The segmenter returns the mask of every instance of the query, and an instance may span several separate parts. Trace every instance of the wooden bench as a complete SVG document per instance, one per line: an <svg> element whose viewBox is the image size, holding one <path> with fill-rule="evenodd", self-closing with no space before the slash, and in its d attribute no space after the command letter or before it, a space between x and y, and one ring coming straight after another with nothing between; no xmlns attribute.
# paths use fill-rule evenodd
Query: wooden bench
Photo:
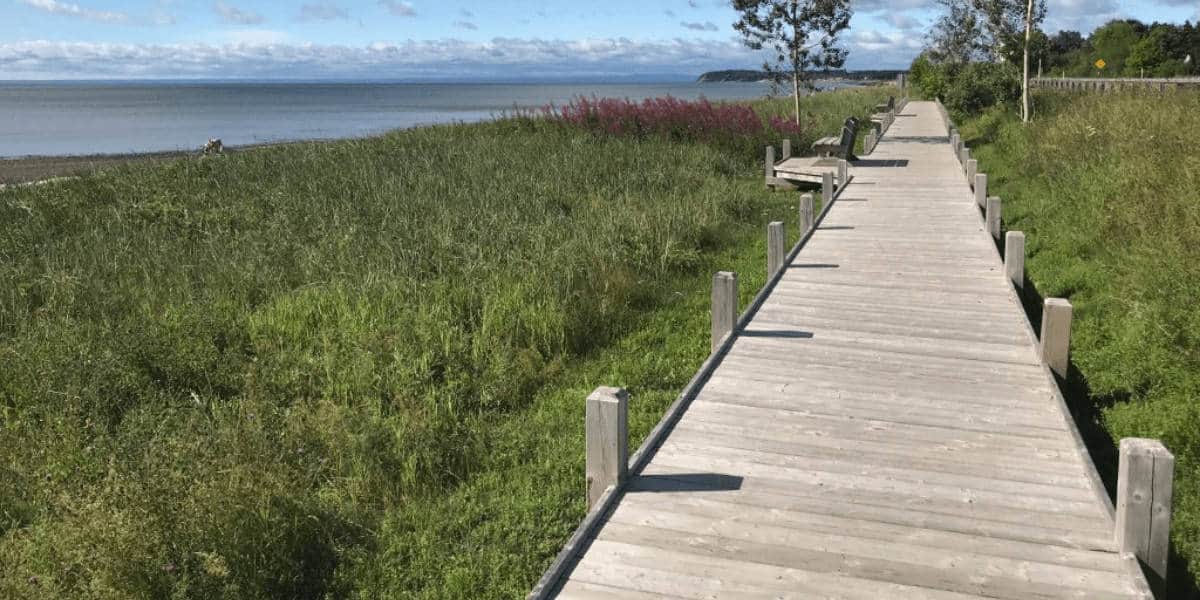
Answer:
<svg viewBox="0 0 1200 600"><path fill-rule="evenodd" d="M845 122L840 136L831 136L822 138L813 143L812 150L817 156L830 157L836 157L848 160L854 160L853 152L858 133L859 121L854 117L848 117Z"/></svg>

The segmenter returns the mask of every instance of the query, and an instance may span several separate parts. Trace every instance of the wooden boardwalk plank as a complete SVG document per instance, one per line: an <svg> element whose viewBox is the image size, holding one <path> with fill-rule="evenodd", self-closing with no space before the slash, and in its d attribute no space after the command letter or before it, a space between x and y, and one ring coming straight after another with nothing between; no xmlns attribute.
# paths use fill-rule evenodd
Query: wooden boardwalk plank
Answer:
<svg viewBox="0 0 1200 600"><path fill-rule="evenodd" d="M1111 508L1103 499L1088 458L1082 452L1006 273L933 102L911 102L868 159L851 167L853 178L751 317L732 339L666 436L656 443L581 545L554 589L563 598L751 598L924 598L929 600L1091 598L1146 598L1145 581L1115 549Z"/></svg>

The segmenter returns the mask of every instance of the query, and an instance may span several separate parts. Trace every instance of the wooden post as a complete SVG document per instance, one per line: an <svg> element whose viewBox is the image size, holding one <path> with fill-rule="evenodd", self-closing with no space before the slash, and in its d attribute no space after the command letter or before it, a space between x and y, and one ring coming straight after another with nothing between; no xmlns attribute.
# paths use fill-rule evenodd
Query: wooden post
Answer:
<svg viewBox="0 0 1200 600"><path fill-rule="evenodd" d="M775 150L773 146L767 146L765 152L764 170L766 179L769 181L774 178L775 173L774 169L775 159Z"/></svg>
<svg viewBox="0 0 1200 600"><path fill-rule="evenodd" d="M1000 197L993 196L987 198L985 214L985 220L988 231L995 240L999 240L1001 229L1001 210L1002 206Z"/></svg>
<svg viewBox="0 0 1200 600"><path fill-rule="evenodd" d="M1073 309L1069 301L1061 298L1047 298L1044 302L1040 336L1040 347L1042 359L1051 369L1058 376L1065 379L1068 371L1069 359L1070 334Z"/></svg>
<svg viewBox="0 0 1200 600"><path fill-rule="evenodd" d="M1116 497L1116 518L1115 537L1119 552L1123 555L1133 555L1155 575L1151 584L1159 595L1167 576L1170 525L1172 512L1174 457L1159 440L1140 438L1123 438L1119 445L1119 464Z"/></svg>
<svg viewBox="0 0 1200 600"><path fill-rule="evenodd" d="M626 389L602 386L597 388L587 397L585 408L586 466L587 497L589 510L599 500L609 486L620 486L626 480L628 471L628 429L627 425L628 395Z"/></svg>
<svg viewBox="0 0 1200 600"><path fill-rule="evenodd" d="M967 164L970 160L970 149L964 145L960 153L960 160L962 167L965 171Z"/></svg>
<svg viewBox="0 0 1200 600"><path fill-rule="evenodd" d="M966 164L966 174L968 182L973 182L977 169L977 159L969 159Z"/></svg>
<svg viewBox="0 0 1200 600"><path fill-rule="evenodd" d="M958 138L958 134L957 130L951 130L950 142L952 147L953 152L957 155L958 151L958 145L959 143Z"/></svg>
<svg viewBox="0 0 1200 600"><path fill-rule="evenodd" d="M767 229L767 277L769 279L783 267L786 255L786 248L785 227L783 221L776 221L768 224Z"/></svg>
<svg viewBox="0 0 1200 600"><path fill-rule="evenodd" d="M822 185L822 210L832 202L835 189L834 184L834 174L829 171L823 172Z"/></svg>
<svg viewBox="0 0 1200 600"><path fill-rule="evenodd" d="M814 204L815 204L813 195L810 193L800 195L799 217L800 229L800 235L802 236L812 229L815 218Z"/></svg>
<svg viewBox="0 0 1200 600"><path fill-rule="evenodd" d="M838 187L839 189L845 186L848 180L848 170L849 164L847 160L841 159L838 163Z"/></svg>
<svg viewBox="0 0 1200 600"><path fill-rule="evenodd" d="M790 158L792 153L792 142L789 138L782 139L782 145L781 160L786 160Z"/></svg>
<svg viewBox="0 0 1200 600"><path fill-rule="evenodd" d="M987 190L987 175L983 173L976 173L974 181L974 191L977 204L980 208L985 208L986 204Z"/></svg>
<svg viewBox="0 0 1200 600"><path fill-rule="evenodd" d="M1024 277L1024 255L1025 237L1022 231L1008 231L1005 237L1005 252L1004 259L1006 274L1018 290L1023 289Z"/></svg>
<svg viewBox="0 0 1200 600"><path fill-rule="evenodd" d="M723 271L715 274L713 281L712 296L712 320L711 347L712 351L716 351L724 337L732 332L736 324L738 303L737 294L737 278L736 273Z"/></svg>

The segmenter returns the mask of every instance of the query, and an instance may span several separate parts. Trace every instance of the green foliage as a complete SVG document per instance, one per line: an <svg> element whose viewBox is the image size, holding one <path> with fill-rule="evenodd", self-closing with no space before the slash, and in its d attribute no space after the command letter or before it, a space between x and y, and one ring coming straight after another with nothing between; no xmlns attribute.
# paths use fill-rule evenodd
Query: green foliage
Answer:
<svg viewBox="0 0 1200 600"><path fill-rule="evenodd" d="M1200 93L1181 92L1167 95L1116 94L1094 95L1042 94L1038 99L1039 117L1032 126L1022 126L1011 113L995 110L961 127L993 189L1004 198L1004 227L1026 232L1029 277L1043 296L1069 297L1075 308L1071 357L1089 386L1092 402L1102 411L1103 425L1114 440L1124 437L1159 437L1176 455L1175 513L1172 529L1174 547L1194 566L1200 562L1200 402L1200 315L1194 299L1200 294L1200 209L1195 193L1200 187L1200 154L1179 150L1192 147L1192 134L1200 125ZM1192 578L1180 564L1171 568L1180 579Z"/></svg>
<svg viewBox="0 0 1200 600"><path fill-rule="evenodd" d="M795 195L764 193L757 154L747 157L700 144L587 134L530 120L398 131L375 139L291 145L220 157L127 167L70 181L0 190L0 458L0 598L502 598L525 594L582 515L582 401L595 385L624 385L632 390L630 431L635 442L644 436L707 354L708 281L717 267L739 270L744 303L764 281L764 224L784 217L795 233ZM848 110L864 112L887 92L876 88L806 99L815 123L840 122Z"/></svg>
<svg viewBox="0 0 1200 600"><path fill-rule="evenodd" d="M1126 19L1111 21L1098 28L1086 40L1077 32L1060 32L1051 38L1046 60L1047 74L1063 74L1074 77L1136 77L1144 75L1148 77L1169 77L1193 75L1197 73L1195 65L1184 65L1184 59L1190 54L1195 62L1200 56L1200 27L1187 22L1181 25L1170 23L1155 23L1148 26L1139 21ZM1093 63L1102 58L1107 66L1101 71Z"/></svg>
<svg viewBox="0 0 1200 600"><path fill-rule="evenodd" d="M1096 60L1103 59L1107 65L1099 74L1105 76L1119 75L1123 70L1132 48L1139 38L1141 28L1128 21L1118 19L1096 29L1090 37L1090 41L1092 48L1090 62L1094 64Z"/></svg>
<svg viewBox="0 0 1200 600"><path fill-rule="evenodd" d="M921 97L928 99L942 98L946 96L950 82L952 78L949 72L949 66L944 64L938 64L932 61L928 53L922 53L915 59L910 68L910 81Z"/></svg>
<svg viewBox="0 0 1200 600"><path fill-rule="evenodd" d="M976 114L985 109L1018 101L1021 93L1021 73L1012 63L970 63L957 72L943 99L946 106L956 114Z"/></svg>
<svg viewBox="0 0 1200 600"><path fill-rule="evenodd" d="M959 116L977 114L985 109L1015 102L1020 99L1021 73L1012 63L973 62L963 65L951 63L935 63L924 52L911 64L910 75L913 84L924 98L940 98L952 113Z"/></svg>

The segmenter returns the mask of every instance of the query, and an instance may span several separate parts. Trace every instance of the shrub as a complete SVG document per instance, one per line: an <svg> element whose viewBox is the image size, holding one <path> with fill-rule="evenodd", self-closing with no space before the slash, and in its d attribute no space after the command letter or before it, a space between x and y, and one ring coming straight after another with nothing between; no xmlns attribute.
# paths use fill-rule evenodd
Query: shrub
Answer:
<svg viewBox="0 0 1200 600"><path fill-rule="evenodd" d="M656 136L678 142L697 142L715 146L733 152L751 152L757 146L785 135L795 136L803 133L803 128L793 121L776 115L767 117L760 116L750 104L712 103L703 98L695 101L683 100L668 96L635 102L627 99L578 97L563 107L546 106L541 112L552 121L587 130L597 134L641 138Z"/></svg>
<svg viewBox="0 0 1200 600"><path fill-rule="evenodd" d="M990 107L1006 104L1019 100L1021 87L1020 75L1015 66L1009 63L970 63L956 73L943 99L948 109L961 114L977 114Z"/></svg>
<svg viewBox="0 0 1200 600"><path fill-rule="evenodd" d="M910 81L922 97L927 99L944 98L948 86L946 65L935 64L926 53L922 53L914 61L910 68Z"/></svg>
<svg viewBox="0 0 1200 600"><path fill-rule="evenodd" d="M959 116L976 115L991 107L1019 101L1021 88L1020 73L1012 63L1000 63L980 62L963 65L933 62L927 54L921 54L910 67L910 79L924 98L940 98L948 109Z"/></svg>

